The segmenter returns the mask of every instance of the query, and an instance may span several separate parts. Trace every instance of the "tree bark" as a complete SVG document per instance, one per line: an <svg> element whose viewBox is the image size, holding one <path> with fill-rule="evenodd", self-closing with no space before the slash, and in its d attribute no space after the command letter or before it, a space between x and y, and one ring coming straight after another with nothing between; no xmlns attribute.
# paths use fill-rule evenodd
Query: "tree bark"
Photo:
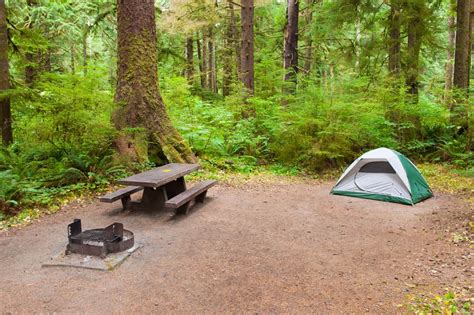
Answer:
<svg viewBox="0 0 474 315"><path fill-rule="evenodd" d="M8 44L8 35L6 17L6 11L5 0L0 0L0 93L7 93L10 87L9 78ZM5 95L0 95L0 113L1 129L2 141L4 145L8 145L12 143L13 139L11 115L10 99L9 96L4 94Z"/></svg>
<svg viewBox="0 0 474 315"><path fill-rule="evenodd" d="M216 71L215 58L215 47L214 34L211 27L210 29L209 27L208 46L208 69L209 67L208 74L208 86L211 91L215 93L217 93Z"/></svg>
<svg viewBox="0 0 474 315"><path fill-rule="evenodd" d="M408 89L407 91L412 97L411 101L414 103L418 103L419 77L419 58L422 41L422 25L421 12L424 4L420 1L418 1L411 4L412 6L409 13L408 24L408 43L407 48L408 52L407 61L407 71L406 84Z"/></svg>
<svg viewBox="0 0 474 315"><path fill-rule="evenodd" d="M360 74L362 74L361 64L360 60L361 48L361 36L362 38L361 29L361 14L359 6L359 3L355 2L355 11L356 15L355 26L354 48L355 62L355 70Z"/></svg>
<svg viewBox="0 0 474 315"><path fill-rule="evenodd" d="M399 0L392 0L389 20L389 50L388 48L389 56L388 67L391 74L398 76L400 72L400 49L401 45L400 38L401 16L400 8L400 4Z"/></svg>
<svg viewBox="0 0 474 315"><path fill-rule="evenodd" d="M226 29L225 44L224 50L222 54L223 62L223 76L222 93L224 97L230 95L232 79L233 68L232 64L233 58L233 49L232 34L230 16L229 19L228 24Z"/></svg>
<svg viewBox="0 0 474 315"><path fill-rule="evenodd" d="M202 86L203 89L209 89L209 79L208 81L209 76L208 49L208 39L206 34L207 33L203 31L203 36L202 34L203 39L202 46L202 66L204 78L204 83Z"/></svg>
<svg viewBox="0 0 474 315"><path fill-rule="evenodd" d="M123 106L114 113L113 120L116 128L120 131L120 135L116 142L117 147L120 153L133 160L142 160L139 139L127 133L127 129L143 128L146 134L148 149L156 151L160 156L165 157L170 162L195 162L196 158L175 128L173 126L169 117L158 87L155 11L154 0L117 0L117 31L118 53L117 85L115 101Z"/></svg>
<svg viewBox="0 0 474 315"><path fill-rule="evenodd" d="M241 80L245 88L246 95L254 95L254 31L253 27L254 21L254 0L242 0L241 3L242 35L241 48Z"/></svg>
<svg viewBox="0 0 474 315"><path fill-rule="evenodd" d="M32 86L36 78L39 64L41 57L40 52L36 52L30 51L25 53L26 64L25 69L25 84L30 87ZM27 5L29 9L34 8L37 4L37 0L27 0ZM30 20L28 22L28 27L30 30L33 29L35 22L32 16L29 16Z"/></svg>
<svg viewBox="0 0 474 315"><path fill-rule="evenodd" d="M205 75L203 67L203 62L201 45L201 41L199 37L199 35L196 40L197 52L198 58L199 76L200 78L201 88L204 88L206 83L205 82Z"/></svg>
<svg viewBox="0 0 474 315"><path fill-rule="evenodd" d="M232 0L228 0L229 12L229 27L230 37L232 41L232 46L235 52L235 59L237 67L236 68L236 72L237 76L239 76L241 71L241 62L240 53L241 49L240 44L240 39L239 32L237 26L237 20L234 9Z"/></svg>
<svg viewBox="0 0 474 315"><path fill-rule="evenodd" d="M315 2L315 0L307 0L306 3L307 5L305 17L306 36L306 41L305 46L306 44L305 52L304 69L305 73L309 73L311 71L313 54L312 40L312 36L310 30L312 24L313 14L313 6Z"/></svg>
<svg viewBox="0 0 474 315"><path fill-rule="evenodd" d="M194 83L194 55L193 38L189 36L186 40L186 58L187 62L186 67L186 77L189 85L193 85Z"/></svg>
<svg viewBox="0 0 474 315"><path fill-rule="evenodd" d="M232 0L228 0L227 3L228 18L225 37L225 45L223 53L223 84L222 86L223 96L228 96L231 92L231 85L235 77L238 77L240 72L240 48L238 42L238 35L237 31L235 15Z"/></svg>
<svg viewBox="0 0 474 315"><path fill-rule="evenodd" d="M294 93L296 90L298 66L298 26L299 4L299 0L288 0L287 15L287 23L285 28L284 39L284 67L285 71L284 80L286 84L284 86L284 93Z"/></svg>
<svg viewBox="0 0 474 315"><path fill-rule="evenodd" d="M469 60L471 56L469 55L470 49L470 0L457 0L457 12L456 35L454 70L453 85L460 90L467 96L467 92L469 85L469 73L470 71L469 66L470 62Z"/></svg>
<svg viewBox="0 0 474 315"><path fill-rule="evenodd" d="M470 17L469 44L468 63L468 83L470 84L471 75L472 57L473 36L474 24L474 0L470 0Z"/></svg>
<svg viewBox="0 0 474 315"><path fill-rule="evenodd" d="M446 99L451 92L453 84L454 60L455 42L455 38L456 34L455 30L456 26L456 20L455 16L456 12L456 0L450 0L450 7L448 13L448 38L447 59L445 69L445 97Z"/></svg>

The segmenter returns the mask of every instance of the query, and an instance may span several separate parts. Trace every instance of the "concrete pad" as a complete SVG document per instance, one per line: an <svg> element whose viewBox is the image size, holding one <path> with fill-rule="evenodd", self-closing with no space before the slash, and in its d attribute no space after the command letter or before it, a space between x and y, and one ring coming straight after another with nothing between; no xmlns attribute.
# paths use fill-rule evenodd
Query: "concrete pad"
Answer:
<svg viewBox="0 0 474 315"><path fill-rule="evenodd" d="M113 270L119 266L132 254L139 248L144 246L140 244L135 244L133 247L125 251L117 253L113 253L102 259L102 258L94 256L86 256L72 253L67 255L65 254L65 250L57 254L52 257L46 262L42 264L42 267L71 267L89 269L107 271Z"/></svg>

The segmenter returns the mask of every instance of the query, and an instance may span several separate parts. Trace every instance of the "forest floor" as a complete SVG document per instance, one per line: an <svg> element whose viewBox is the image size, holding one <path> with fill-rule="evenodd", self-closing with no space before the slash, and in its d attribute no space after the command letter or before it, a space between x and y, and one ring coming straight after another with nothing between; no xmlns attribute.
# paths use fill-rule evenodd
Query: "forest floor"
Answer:
<svg viewBox="0 0 474 315"><path fill-rule="evenodd" d="M436 196L413 207L376 201L329 195L331 183L299 179L268 183L254 180L242 185L220 184L210 190L206 202L193 208L187 216L173 216L171 212L153 213L120 211L120 203L108 204L84 200L71 203L55 214L44 217L30 225L0 232L0 278L2 282L0 293L0 313L69 313L73 312L88 313L123 312L226 313L234 312L295 313L323 312L336 313L386 313L403 312L399 305L407 302L407 295L431 292L441 293L445 288L467 291L472 296L474 269L472 265L473 249L465 243L454 244L452 233L459 230L473 215L473 207L455 196L435 192ZM66 225L80 217L85 228L102 227L117 221L135 233L136 242L144 245L117 269L109 272L62 267L41 268L42 263L66 247Z"/></svg>

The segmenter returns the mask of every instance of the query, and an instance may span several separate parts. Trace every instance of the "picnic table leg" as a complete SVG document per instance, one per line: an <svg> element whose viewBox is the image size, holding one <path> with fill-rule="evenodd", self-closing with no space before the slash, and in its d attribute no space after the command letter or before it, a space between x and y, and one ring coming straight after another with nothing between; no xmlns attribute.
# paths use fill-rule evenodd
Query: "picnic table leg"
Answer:
<svg viewBox="0 0 474 315"><path fill-rule="evenodd" d="M186 190L186 185L184 177L180 177L174 181L168 183L164 186L166 193L167 200L172 198Z"/></svg>
<svg viewBox="0 0 474 315"><path fill-rule="evenodd" d="M186 185L184 177L180 177L180 178L165 185L166 194L167 196L167 200L172 198L186 190ZM179 214L187 214L189 206L189 202L176 209L176 213Z"/></svg>
<svg viewBox="0 0 474 315"><path fill-rule="evenodd" d="M121 200L123 208L123 210L130 210L131 208L132 203L130 195L128 195L123 197L122 196Z"/></svg>
<svg viewBox="0 0 474 315"><path fill-rule="evenodd" d="M132 208L139 210L164 210L164 204L166 200L166 193L163 187L154 188L152 187L145 187L144 189L142 198L140 202L132 202Z"/></svg>
<svg viewBox="0 0 474 315"><path fill-rule="evenodd" d="M185 215L187 214L189 209L190 203L191 202L188 202L186 203L180 207L176 209L176 214Z"/></svg>
<svg viewBox="0 0 474 315"><path fill-rule="evenodd" d="M207 190L205 191L197 196L196 196L195 200L197 201L195 202L203 203L207 194Z"/></svg>

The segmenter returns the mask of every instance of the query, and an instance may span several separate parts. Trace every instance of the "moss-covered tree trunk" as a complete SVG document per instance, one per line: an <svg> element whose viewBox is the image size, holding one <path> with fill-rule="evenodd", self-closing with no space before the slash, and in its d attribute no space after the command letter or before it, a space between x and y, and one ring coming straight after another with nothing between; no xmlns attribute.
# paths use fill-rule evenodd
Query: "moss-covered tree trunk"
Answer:
<svg viewBox="0 0 474 315"><path fill-rule="evenodd" d="M245 88L245 95L254 95L254 0L242 0L241 3L242 36L241 41L241 70L240 77L241 75L241 80Z"/></svg>
<svg viewBox="0 0 474 315"><path fill-rule="evenodd" d="M115 112L113 118L115 125L120 132L119 136L116 142L119 152L133 160L137 160L143 158L140 148L140 138L128 131L143 128L149 149L161 153L170 162L195 162L196 158L181 136L172 125L158 87L156 33L154 0L117 0L117 22L118 54L117 86L115 100L123 106Z"/></svg>
<svg viewBox="0 0 474 315"><path fill-rule="evenodd" d="M469 108L470 105L468 100L469 94L469 88L471 61L471 20L471 0L458 0L457 3L455 54L453 83L454 89L454 99L451 108L451 121L456 127L456 135L466 135L466 151L471 150L473 145L473 135L474 131L470 125Z"/></svg>
<svg viewBox="0 0 474 315"><path fill-rule="evenodd" d="M400 72L400 54L401 46L400 37L401 19L401 15L400 4L399 0L391 0L390 3L391 11L390 9L389 24L389 35L388 56L389 58L388 63L388 67L391 74L398 76Z"/></svg>
<svg viewBox="0 0 474 315"><path fill-rule="evenodd" d="M419 78L420 70L419 60L420 56L423 33L423 25L422 16L424 9L424 1L419 0L408 3L408 20L407 31L408 35L406 69L406 77L407 93L411 96L409 100L413 103L418 103Z"/></svg>
<svg viewBox="0 0 474 315"><path fill-rule="evenodd" d="M232 37L232 31L230 17L230 9L228 9L229 19L227 22L225 37L225 43L222 55L223 63L223 68L222 93L224 97L230 95L232 79L233 69L233 53L232 44L233 46ZM228 3L228 8L230 5Z"/></svg>
<svg viewBox="0 0 474 315"><path fill-rule="evenodd" d="M312 47L313 44L311 30L313 15L315 0L306 0L306 6L307 4L305 16L305 46L306 44L304 55L304 70L306 74L310 73L312 65L313 53L314 47Z"/></svg>
<svg viewBox="0 0 474 315"><path fill-rule="evenodd" d="M238 29L237 24L238 24L237 17L234 10L233 2L232 0L228 0L229 10L229 25L231 36L233 43L233 48L235 52L236 74L238 78L241 72L241 58L240 54L241 50L240 43L240 38L241 36Z"/></svg>
<svg viewBox="0 0 474 315"><path fill-rule="evenodd" d="M25 70L25 81L26 85L31 87L37 76L38 64L40 63L41 55L38 51L32 52L34 51L27 51L25 54L26 63ZM35 21L32 14L28 14L27 22L27 26L30 30L34 28ZM38 4L36 0L27 0L27 4L30 11Z"/></svg>
<svg viewBox="0 0 474 315"><path fill-rule="evenodd" d="M228 96L231 92L231 84L236 81L240 74L240 65L241 61L240 54L239 33L238 33L236 17L234 10L234 5L232 0L227 0L227 21L225 37L225 42L222 59L223 69L223 83L222 88L223 92L223 96Z"/></svg>
<svg viewBox="0 0 474 315"><path fill-rule="evenodd" d="M187 80L189 85L193 85L194 83L194 53L193 40L192 36L191 36L186 39L186 61L187 59L186 67L185 71Z"/></svg>
<svg viewBox="0 0 474 315"><path fill-rule="evenodd" d="M0 93L4 92L10 88L9 79L8 47L8 38L6 16L5 0L0 0ZM3 144L8 145L12 143L13 139L11 121L11 115L10 100L8 96L0 94L0 110L1 130L2 140Z"/></svg>
<svg viewBox="0 0 474 315"><path fill-rule="evenodd" d="M204 88L205 84L205 75L203 67L202 53L201 46L201 41L199 37L199 32L196 41L197 49L198 63L199 73L201 88Z"/></svg>
<svg viewBox="0 0 474 315"><path fill-rule="evenodd" d="M215 39L214 34L212 26L209 28L208 45L208 69L209 67L208 76L208 86L211 91L215 93L217 93L218 92L217 87L216 64L216 59L215 52L216 54Z"/></svg>
<svg viewBox="0 0 474 315"><path fill-rule="evenodd" d="M447 56L445 68L445 99L450 106L450 96L453 83L454 61L455 42L455 38L456 32L455 33L456 23L455 13L456 9L456 0L450 0L450 4L448 12L448 35Z"/></svg>
<svg viewBox="0 0 474 315"><path fill-rule="evenodd" d="M202 59L202 73L204 77L203 83L202 86L203 89L208 89L209 87L209 82L208 80L209 76L209 72L208 53L207 49L208 47L208 39L205 31L203 31L202 34L202 39L203 37L202 44L202 55L201 53Z"/></svg>
<svg viewBox="0 0 474 315"><path fill-rule="evenodd" d="M455 53L454 74L453 82L455 87L461 90L467 94L467 90L469 86L469 60L471 56L469 55L470 37L470 0L458 0L457 5L457 18L456 41Z"/></svg>

